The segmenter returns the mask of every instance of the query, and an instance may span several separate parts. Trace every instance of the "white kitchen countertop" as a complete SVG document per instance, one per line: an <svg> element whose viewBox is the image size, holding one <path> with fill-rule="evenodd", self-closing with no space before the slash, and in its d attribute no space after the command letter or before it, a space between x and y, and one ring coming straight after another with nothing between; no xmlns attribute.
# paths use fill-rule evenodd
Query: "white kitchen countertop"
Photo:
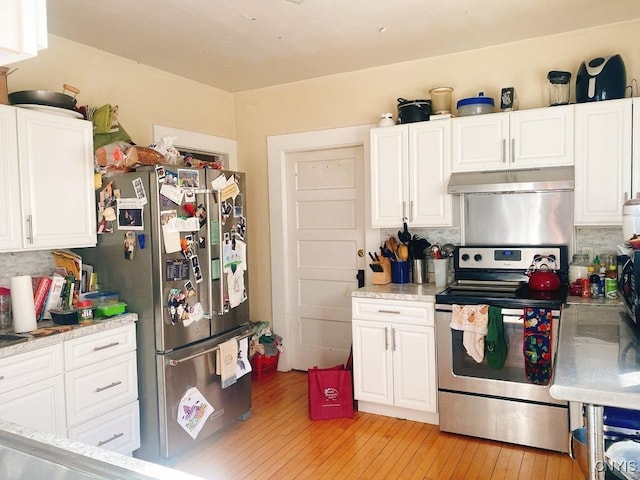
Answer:
<svg viewBox="0 0 640 480"><path fill-rule="evenodd" d="M202 478L160 465L113 452L105 449L88 445L61 437L50 433L46 433L13 423L0 420L0 431L7 432L37 442L38 448L46 449L50 447L62 450L59 465L65 465L65 456L75 454L143 475L147 479L167 480L203 480ZM118 475L111 478L123 478Z"/></svg>
<svg viewBox="0 0 640 480"><path fill-rule="evenodd" d="M94 321L93 325L80 326L82 325L74 325L72 330L65 332L52 334L44 337L34 337L28 334L17 334L28 337L27 341L11 345L0 347L0 359L21 353L59 343L63 341L91 334L125 325L137 321L139 316L135 313L126 313L119 315ZM42 328L58 326L51 321L42 321L37 324L38 328ZM0 333L13 333L11 328L0 330Z"/></svg>
<svg viewBox="0 0 640 480"><path fill-rule="evenodd" d="M560 325L559 342L553 384L550 388L550 393L554 398L596 405L636 409L640 403L640 329L636 328L624 311L619 302L601 304L570 304L563 310Z"/></svg>
<svg viewBox="0 0 640 480"><path fill-rule="evenodd" d="M431 303L435 303L435 295L445 290L447 286L437 287L433 283L421 284L408 283L402 284L391 283L386 285L369 285L359 289L352 291L351 297L412 301L424 302Z"/></svg>

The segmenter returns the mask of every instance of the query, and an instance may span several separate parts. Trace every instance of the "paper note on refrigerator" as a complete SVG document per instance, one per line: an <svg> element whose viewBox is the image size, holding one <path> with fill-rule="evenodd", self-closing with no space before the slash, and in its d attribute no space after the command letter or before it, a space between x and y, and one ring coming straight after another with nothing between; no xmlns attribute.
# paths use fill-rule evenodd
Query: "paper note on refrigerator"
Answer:
<svg viewBox="0 0 640 480"><path fill-rule="evenodd" d="M181 205L184 194L184 191L180 188L176 186L164 183L160 190L160 194L166 197L176 204Z"/></svg>
<svg viewBox="0 0 640 480"><path fill-rule="evenodd" d="M162 231L165 250L166 253L172 253L181 251L180 236L180 232L173 226L172 221L162 226Z"/></svg>
<svg viewBox="0 0 640 480"><path fill-rule="evenodd" d="M213 413L214 409L212 405L208 402L196 387L191 387L183 396L178 406L177 421L182 428L195 440L201 430L204 426L209 416Z"/></svg>

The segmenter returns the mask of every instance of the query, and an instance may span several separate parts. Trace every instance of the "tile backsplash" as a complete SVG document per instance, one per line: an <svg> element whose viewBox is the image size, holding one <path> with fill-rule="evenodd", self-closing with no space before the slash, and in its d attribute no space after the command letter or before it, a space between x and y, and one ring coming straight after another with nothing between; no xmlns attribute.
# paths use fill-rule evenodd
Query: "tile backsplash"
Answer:
<svg viewBox="0 0 640 480"><path fill-rule="evenodd" d="M616 244L622 243L622 226L618 227L575 227L574 232L574 245L571 251L575 253L588 253L592 260L594 255L607 254L616 254ZM448 243L459 245L461 241L461 233L459 228L443 228L439 229L427 228L409 228L411 235L416 234L422 238L426 238L430 243L441 245ZM399 229L380 229L380 242L381 246L387 238L392 235L397 237L398 232Z"/></svg>
<svg viewBox="0 0 640 480"><path fill-rule="evenodd" d="M55 265L53 257L50 250L41 250L43 251L22 252L8 253L0 254L0 286L9 287L11 277L22 275L29 275L33 276L44 275L51 275L55 270Z"/></svg>
<svg viewBox="0 0 640 480"><path fill-rule="evenodd" d="M593 259L594 255L607 254L616 254L616 248L617 244L623 243L623 239L622 226L618 227L576 227L574 236L575 244L575 253L585 253L589 254L589 258Z"/></svg>

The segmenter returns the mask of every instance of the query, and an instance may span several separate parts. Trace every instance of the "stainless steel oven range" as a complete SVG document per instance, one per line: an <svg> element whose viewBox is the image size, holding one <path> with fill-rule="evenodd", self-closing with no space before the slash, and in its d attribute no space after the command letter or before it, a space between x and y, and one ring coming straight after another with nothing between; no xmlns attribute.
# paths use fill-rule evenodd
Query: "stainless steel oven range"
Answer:
<svg viewBox="0 0 640 480"><path fill-rule="evenodd" d="M568 451L569 413L568 403L553 399L548 392L552 380L560 314L567 297L568 263L568 246L483 246L458 246L454 253L455 282L436 297L436 320L440 430L557 451ZM550 258L552 268L562 280L560 289L553 291L537 291L529 289L525 273L535 259ZM490 338L460 329L461 312L489 312ZM504 338L502 353L478 354L478 343L494 337L498 328ZM541 345L546 348L546 354L535 350Z"/></svg>

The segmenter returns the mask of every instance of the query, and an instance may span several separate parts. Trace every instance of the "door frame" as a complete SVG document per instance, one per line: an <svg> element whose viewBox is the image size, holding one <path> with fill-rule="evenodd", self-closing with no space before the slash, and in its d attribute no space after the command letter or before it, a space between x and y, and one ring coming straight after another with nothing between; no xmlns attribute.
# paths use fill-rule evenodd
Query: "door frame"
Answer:
<svg viewBox="0 0 640 480"><path fill-rule="evenodd" d="M287 242L288 214L287 210L286 171L287 156L288 152L319 150L345 147L362 146L364 158L364 183L365 243L367 251L377 250L379 242L379 231L371 229L370 201L369 132L373 125L356 126L290 134L267 136L270 229L272 320L273 331L283 337L285 347L279 358L278 371L291 371L291 360L286 345L287 339L291 337L291 317L289 292L291 279L287 276L290 248ZM370 283L371 273L365 269L365 284Z"/></svg>

